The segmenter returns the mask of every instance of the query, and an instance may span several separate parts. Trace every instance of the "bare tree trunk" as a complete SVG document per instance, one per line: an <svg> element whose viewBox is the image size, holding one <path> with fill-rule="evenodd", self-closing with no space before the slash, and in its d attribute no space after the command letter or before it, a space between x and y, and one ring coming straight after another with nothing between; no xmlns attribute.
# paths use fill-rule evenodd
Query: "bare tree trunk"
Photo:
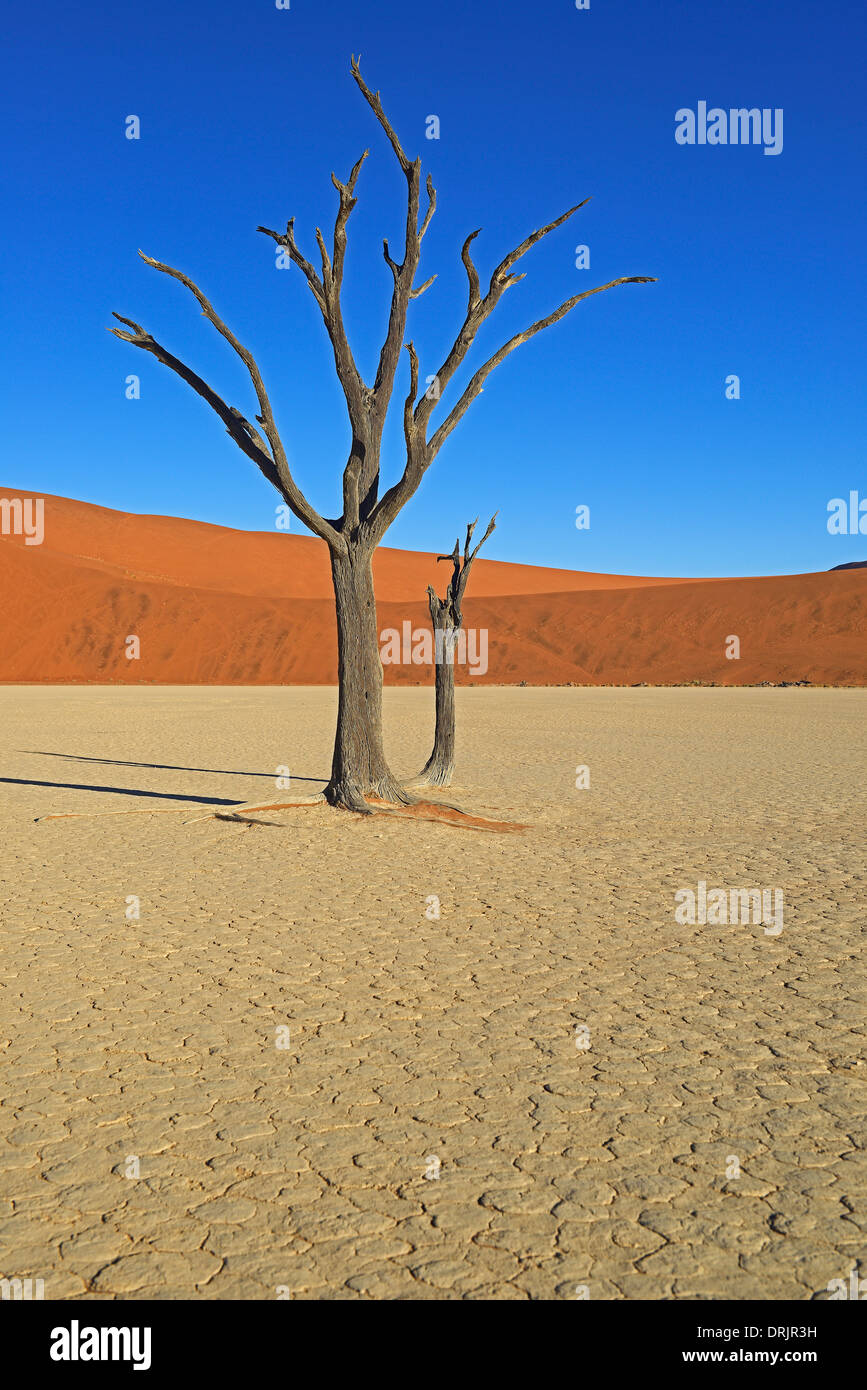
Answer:
<svg viewBox="0 0 867 1390"><path fill-rule="evenodd" d="M434 635L436 720L434 745L430 757L415 781L416 785L449 786L452 780L455 756L455 689L454 668L455 648L463 619L461 604L472 564L479 551L495 528L496 516L495 512L481 541L471 551L470 546L477 519L468 525L463 557L458 539L451 555L437 557L438 561L451 560L454 570L443 599L439 598L432 586L428 586L429 606Z"/></svg>
<svg viewBox="0 0 867 1390"><path fill-rule="evenodd" d="M391 772L385 758L382 734L382 696L383 674L380 657L372 569L372 552L364 547L350 546L348 555L332 552L331 559L337 616L339 704L331 777L324 795L331 804L362 812L366 810L365 795L374 795L393 802L406 802L410 799Z"/></svg>
<svg viewBox="0 0 867 1390"><path fill-rule="evenodd" d="M434 745L430 756L417 781L430 785L449 786L452 780L455 757L455 703L454 648L457 632L449 623L447 608L433 595L430 599L430 608L435 640L435 692L436 716Z"/></svg>

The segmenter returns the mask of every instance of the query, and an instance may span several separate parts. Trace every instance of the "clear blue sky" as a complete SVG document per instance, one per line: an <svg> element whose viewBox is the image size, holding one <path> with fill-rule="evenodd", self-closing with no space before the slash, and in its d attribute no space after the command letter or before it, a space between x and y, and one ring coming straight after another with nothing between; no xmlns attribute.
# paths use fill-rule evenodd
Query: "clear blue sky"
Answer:
<svg viewBox="0 0 867 1390"><path fill-rule="evenodd" d="M318 310L296 269L276 270L273 244L255 231L295 216L298 243L315 262L314 227L333 225L332 168L344 179L363 148L370 147L350 225L344 311L362 372L372 379L392 283L380 249L384 234L400 247L405 185L383 135L348 73L353 50L412 156L420 152L438 187L438 210L425 244L422 273L439 277L410 313L423 373L434 371L461 323L467 294L459 247L471 228L482 278L523 235L589 194L594 202L525 257L526 278L501 301L457 385L506 338L579 290L624 274L658 275L658 285L623 287L592 299L506 360L449 441L384 543L418 549L447 549L468 518L501 509L490 557L591 570L682 575L789 573L867 558L867 537L830 537L825 526L828 499L867 489L864 442L864 7L851 0L734 0L715 6L691 0L593 0L587 12L567 0L409 5L403 0L293 0L288 11L267 0L143 0L131 5L45 3L6 12L1 103L6 146L4 461L0 482L136 511L188 516L247 529L272 529L277 495L232 443L206 405L160 363L105 333L112 309L140 322L247 414L254 403L244 368L182 287L140 262L137 247L190 273L260 362L298 481L325 514L339 514L339 478L349 441L345 413ZM784 109L784 150L774 157L755 146L679 146L674 139L676 109L708 105ZM399 380L383 464L386 485L403 467ZM125 400L125 376L141 375L142 399ZM590 530L575 530L576 505L591 506ZM740 376L741 400L725 399L725 377ZM141 117L141 140L125 139L127 115ZM590 245L590 270L574 267L577 244ZM425 118L440 116L440 140L425 139Z"/></svg>

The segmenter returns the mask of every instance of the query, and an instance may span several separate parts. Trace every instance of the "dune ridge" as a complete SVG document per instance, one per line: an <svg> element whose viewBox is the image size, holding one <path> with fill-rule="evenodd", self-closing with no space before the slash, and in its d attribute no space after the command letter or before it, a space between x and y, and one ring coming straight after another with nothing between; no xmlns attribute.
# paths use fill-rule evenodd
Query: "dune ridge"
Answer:
<svg viewBox="0 0 867 1390"><path fill-rule="evenodd" d="M186 519L136 515L51 495L0 488L0 498L44 498L45 542L30 547L20 535L0 535L0 681L5 683L332 684L336 681L336 636L327 549L319 540L289 533L245 532ZM860 685L867 683L867 576L862 567L800 575L731 579L688 579L595 574L478 559L464 606L465 626L488 629L488 670L474 677L458 666L459 684L600 685L707 683L730 685L806 681L815 684ZM379 629L429 628L426 584L444 582L445 569L433 555L383 548L375 556ZM414 685L432 680L430 665L386 665L387 684ZM127 660L124 641L129 634L140 637L141 659ZM740 639L741 659L727 660L724 647L731 633Z"/></svg>

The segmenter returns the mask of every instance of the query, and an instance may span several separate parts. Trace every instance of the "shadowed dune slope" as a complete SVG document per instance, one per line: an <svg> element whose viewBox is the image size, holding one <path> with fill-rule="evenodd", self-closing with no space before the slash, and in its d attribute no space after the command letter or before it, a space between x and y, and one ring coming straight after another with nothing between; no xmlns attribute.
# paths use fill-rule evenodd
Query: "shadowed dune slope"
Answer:
<svg viewBox="0 0 867 1390"><path fill-rule="evenodd" d="M0 498L45 496L45 539L37 547L12 534L0 536L0 680L7 682L83 682L243 684L330 684L336 680L336 636L326 547L315 539L283 533L249 533L182 519L127 514L67 499L0 488ZM856 685L867 683L867 573L856 569L793 576L716 580L652 579L557 570L478 559L464 606L465 626L488 632L488 672L474 677L458 667L460 683L595 684L663 684L704 680L733 686L774 680ZM425 586L445 582L449 570L431 555L382 548L375 558L379 630L429 627ZM428 683L432 668L410 663L385 666L387 683ZM724 651L730 634L740 638L740 660L727 660ZM140 638L140 660L126 659L125 638Z"/></svg>

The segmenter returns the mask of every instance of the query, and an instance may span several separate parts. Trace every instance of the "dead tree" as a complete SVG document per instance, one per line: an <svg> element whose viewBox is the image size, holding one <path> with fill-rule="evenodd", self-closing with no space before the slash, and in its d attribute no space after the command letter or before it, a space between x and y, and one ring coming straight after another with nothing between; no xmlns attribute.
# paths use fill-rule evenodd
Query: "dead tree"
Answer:
<svg viewBox="0 0 867 1390"><path fill-rule="evenodd" d="M429 607L434 634L435 690L436 717L434 745L429 759L416 780L415 785L448 786L452 781L455 753L455 683L454 670L455 648L463 620L461 605L471 566L481 548L495 528L496 512L480 542L470 551L470 546L477 519L468 525L462 558L458 538L452 554L437 557L438 561L452 561L453 571L444 598L440 599L432 586L428 586Z"/></svg>
<svg viewBox="0 0 867 1390"><path fill-rule="evenodd" d="M240 357L250 376L258 405L255 424L226 402L195 372L134 321L114 315L126 329L111 329L119 338L148 352L186 381L217 413L231 438L278 491L296 517L329 546L337 617L339 702L331 775L325 794L331 804L367 812L366 794L401 803L409 798L386 764L382 736L382 677L371 561L373 552L404 505L412 498L429 466L494 369L514 349L559 320L583 299L618 285L647 282L653 277L627 276L575 295L508 341L480 366L450 411L429 439L427 425L441 394L463 362L479 330L506 291L524 277L511 269L534 244L569 219L581 204L529 235L497 265L484 295L469 249L478 231L469 234L460 252L469 282L468 306L460 330L436 375L436 386L418 399L419 363L411 340L403 344L409 305L431 285L435 275L415 286L423 240L435 211L436 193L429 174L426 180L426 208L421 212L421 159L410 160L384 112L379 93L369 89L353 56L352 76L387 138L408 185L403 257L396 262L385 240L382 251L393 280L387 330L372 385L363 381L349 344L342 315L341 296L349 217L357 201L353 193L367 150L358 159L345 183L331 175L339 199L330 250L319 227L316 231L321 273L299 251L291 217L284 232L258 228L283 249L304 277L321 314L332 347L337 375L346 401L352 443L342 477L342 512L333 520L322 516L302 494L292 474L258 365L192 280L182 272L140 253L147 264L181 282L197 300L204 315ZM380 496L380 454L383 432L403 345L410 359L410 386L402 407L407 460L401 477Z"/></svg>

